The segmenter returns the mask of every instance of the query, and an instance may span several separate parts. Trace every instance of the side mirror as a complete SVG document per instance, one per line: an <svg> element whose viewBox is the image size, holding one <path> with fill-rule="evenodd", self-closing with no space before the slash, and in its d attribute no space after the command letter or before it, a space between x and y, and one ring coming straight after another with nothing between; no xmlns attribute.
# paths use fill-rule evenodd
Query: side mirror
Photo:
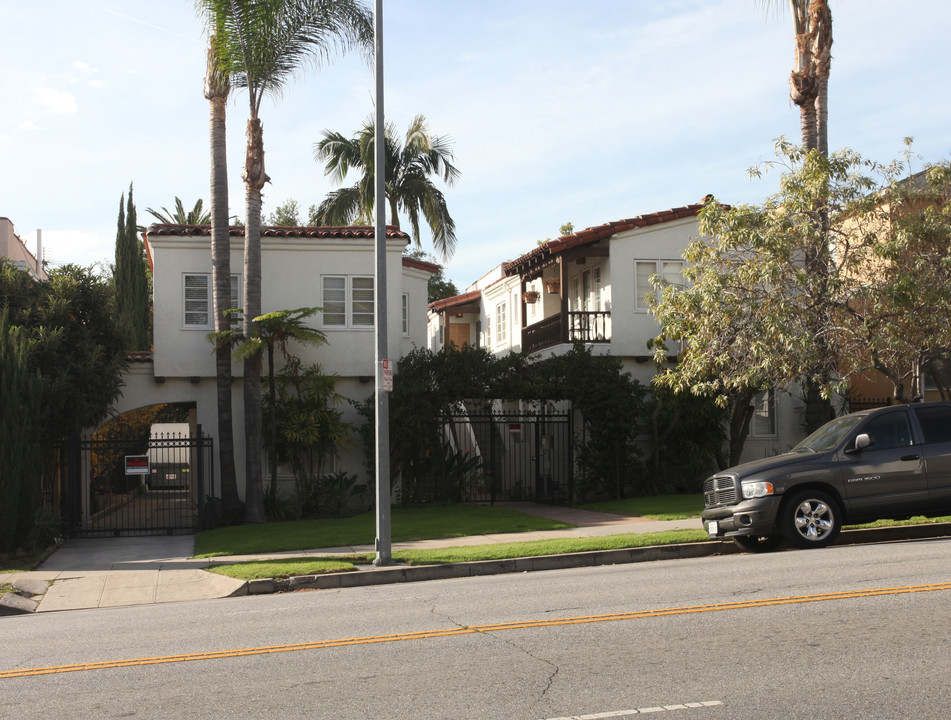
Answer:
<svg viewBox="0 0 951 720"><path fill-rule="evenodd" d="M873 441L867 433L862 433L855 438L854 447L854 452L860 452L873 444Z"/></svg>

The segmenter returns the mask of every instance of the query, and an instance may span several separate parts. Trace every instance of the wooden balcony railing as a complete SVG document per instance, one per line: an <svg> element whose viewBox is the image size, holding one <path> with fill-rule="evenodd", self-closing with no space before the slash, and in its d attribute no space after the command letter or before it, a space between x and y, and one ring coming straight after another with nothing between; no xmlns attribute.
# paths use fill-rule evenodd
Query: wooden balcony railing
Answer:
<svg viewBox="0 0 951 720"><path fill-rule="evenodd" d="M597 343L610 341L609 324L610 312L602 311L573 311L568 313L567 333L562 333L562 314L555 315L522 329L522 350L531 353L551 346L577 341Z"/></svg>

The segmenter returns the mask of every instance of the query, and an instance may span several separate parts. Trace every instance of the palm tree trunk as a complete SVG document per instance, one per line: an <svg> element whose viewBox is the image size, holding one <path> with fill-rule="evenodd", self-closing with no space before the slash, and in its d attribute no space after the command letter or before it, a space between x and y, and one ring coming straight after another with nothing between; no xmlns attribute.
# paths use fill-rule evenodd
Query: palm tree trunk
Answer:
<svg viewBox="0 0 951 720"><path fill-rule="evenodd" d="M244 267L245 281L244 304L244 331L247 338L255 337L259 334L254 318L261 316L261 190L269 178L264 171L263 130L259 118L253 117L248 121L246 165L243 175L246 186L246 214ZM250 522L262 522L266 520L263 497L262 450L262 407L261 384L262 357L260 351L244 362L245 431L246 453L246 520Z"/></svg>
<svg viewBox="0 0 951 720"><path fill-rule="evenodd" d="M812 0L810 8L810 30L812 37L812 55L815 66L816 88L815 108L816 107L817 147L823 155L828 155L828 85L831 68L832 22L831 13L827 0Z"/></svg>
<svg viewBox="0 0 951 720"><path fill-rule="evenodd" d="M214 305L214 325L216 333L229 329L230 321L224 311L231 306L231 282L226 139L226 103L230 88L227 75L220 72L215 61L210 45L204 92L210 104L211 185L210 190L212 235L212 281ZM232 361L229 347L225 346L216 350L217 417L218 429L219 464L223 521L232 522L239 516L241 501L238 493L234 452L232 397Z"/></svg>

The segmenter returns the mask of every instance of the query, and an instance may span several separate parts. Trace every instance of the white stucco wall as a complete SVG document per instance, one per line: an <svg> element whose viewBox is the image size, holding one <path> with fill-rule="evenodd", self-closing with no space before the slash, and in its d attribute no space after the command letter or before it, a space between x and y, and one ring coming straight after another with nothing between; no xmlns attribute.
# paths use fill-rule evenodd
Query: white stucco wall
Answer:
<svg viewBox="0 0 951 720"><path fill-rule="evenodd" d="M214 357L207 336L209 329L185 329L183 322L183 274L211 272L210 237L148 236L153 265L154 346L152 363L134 363L128 372L123 394L116 406L117 412L163 402L195 403L197 423L217 440L217 411ZM373 276L375 272L374 240L359 238L317 238L263 237L262 242L262 312L322 305L321 275ZM387 244L388 352L394 362L416 346L425 346L427 330L426 309L429 271L401 263L405 239L390 239ZM337 392L350 400L362 401L374 391L376 337L373 327L343 330L324 326L320 313L309 324L326 332L330 344L317 347L292 346L291 351L307 363L318 362L325 373L338 375ZM233 364L232 404L239 492L244 495L244 445L242 368ZM350 447L342 450L334 468L365 478L362 447L355 433ZM243 277L243 238L231 236L231 274ZM356 426L363 421L348 402L339 405L345 420ZM408 295L408 329L403 333L402 298ZM220 478L217 446L215 450L215 476ZM292 488L289 478L281 484Z"/></svg>

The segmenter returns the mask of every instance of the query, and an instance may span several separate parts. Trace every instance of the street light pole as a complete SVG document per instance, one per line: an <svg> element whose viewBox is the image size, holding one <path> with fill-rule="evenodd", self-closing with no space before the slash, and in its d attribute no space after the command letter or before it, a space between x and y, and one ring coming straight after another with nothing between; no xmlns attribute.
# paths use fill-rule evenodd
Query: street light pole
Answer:
<svg viewBox="0 0 951 720"><path fill-rule="evenodd" d="M374 566L392 565L391 545L389 421L389 393L384 388L384 365L389 363L388 346L386 258L385 133L383 82L383 31L382 0L375 0L375 131L374 135L375 243L376 274L375 281L376 300L375 307L376 356L375 371L376 420L376 531Z"/></svg>

